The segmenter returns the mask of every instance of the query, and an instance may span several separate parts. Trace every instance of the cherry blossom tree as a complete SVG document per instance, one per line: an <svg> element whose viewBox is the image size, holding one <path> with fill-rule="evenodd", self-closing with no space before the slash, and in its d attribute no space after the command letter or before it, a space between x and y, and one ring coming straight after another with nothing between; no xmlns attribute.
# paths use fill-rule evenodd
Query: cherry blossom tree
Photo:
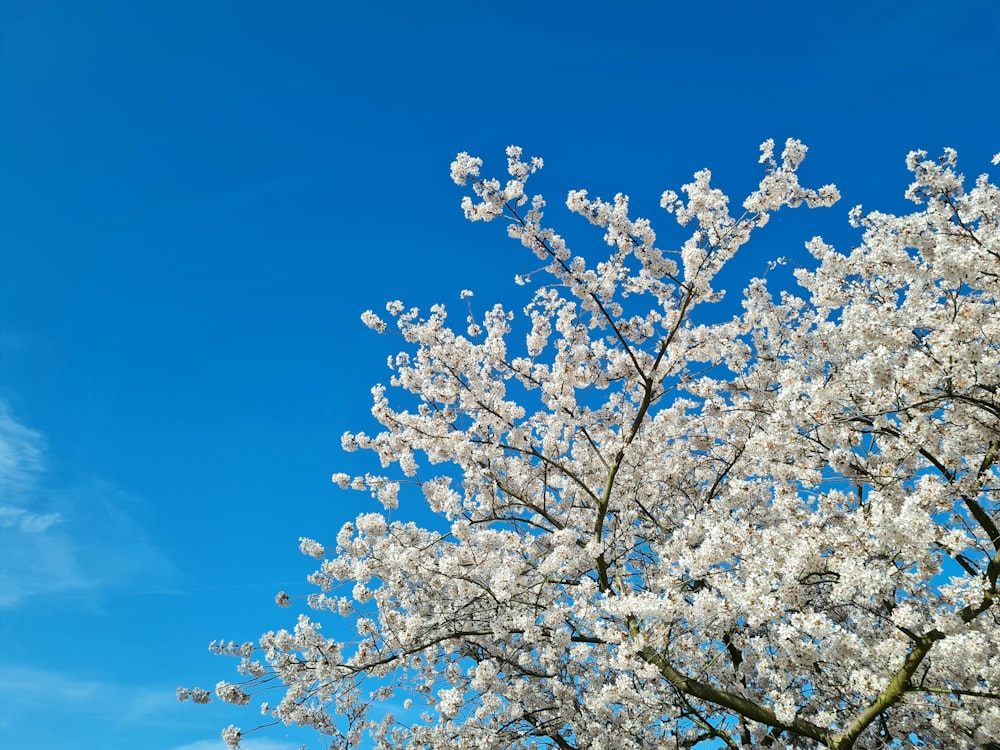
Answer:
<svg viewBox="0 0 1000 750"><path fill-rule="evenodd" d="M544 200L524 190L542 162L510 147L506 182L481 176L482 160L462 153L451 166L454 182L472 187L462 206L469 221L497 221L540 260L540 269L517 282L535 288L522 318L499 304L452 327L442 305L423 313L392 301L385 320L369 310L362 318L376 332L398 331L406 348L390 360L389 384L372 389L379 434L345 434L343 446L377 453L386 476L333 476L341 487L370 492L385 508L345 524L335 540L301 540L301 551L321 561L308 607L353 622L349 639L324 636L318 619L301 614L294 629L265 633L257 644L217 643L214 650L240 658L241 679L212 690L222 700L243 705L277 687L276 700L261 707L275 721L315 727L330 747L635 749L656 748L979 748L1000 737L1000 467L1000 191L983 175L968 189L950 149L936 161L917 151L908 156L914 214L849 213L861 243L844 254L817 237L806 244L814 262L794 272L800 289L772 294L764 278L748 281L740 315L720 323L705 311L722 296L713 286L721 268L779 208L831 206L839 197L835 187L804 188L796 175L806 147L790 139L779 158L771 141L762 145L763 180L737 213L703 170L679 193L664 192L661 204L690 235L676 250L661 250L648 220L630 218L626 195L605 201L571 191L566 206L602 229L608 248L598 262L576 253L543 220ZM440 525L427 529L392 516L407 486L416 486ZM211 691L181 689L180 697L206 703ZM242 734L232 726L223 735L235 748Z"/></svg>

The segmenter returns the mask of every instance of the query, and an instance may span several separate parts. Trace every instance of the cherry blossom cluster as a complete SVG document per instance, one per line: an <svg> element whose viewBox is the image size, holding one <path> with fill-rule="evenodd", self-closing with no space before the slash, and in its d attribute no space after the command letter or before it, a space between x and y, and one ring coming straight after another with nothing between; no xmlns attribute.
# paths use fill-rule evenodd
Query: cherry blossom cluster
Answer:
<svg viewBox="0 0 1000 750"><path fill-rule="evenodd" d="M361 318L376 333L396 332L406 348L389 360L389 381L372 389L377 434L346 433L342 445L376 454L385 474L333 475L336 485L372 494L384 510L360 515L331 540L300 539L300 550L319 561L307 607L351 624L353 636L330 638L303 612L293 629L267 633L255 644L215 643L214 650L240 659L241 680L212 690L220 700L241 705L280 685L279 700L260 709L276 721L315 727L331 748L372 747L624 749L671 747L938 748L973 750L1000 736L1000 200L1000 191L984 174L967 187L952 150L937 159L910 153L912 214L850 211L861 240L845 254L817 237L806 245L815 262L794 272L799 289L774 291L759 277L746 283L741 314L719 323L697 309L722 297L712 286L721 270L781 208L830 206L840 197L835 187L803 188L797 176L807 148L790 139L778 159L773 140L761 145L762 181L735 212L707 169L661 202L686 235L670 249L660 248L649 220L630 217L627 195L605 201L574 190L565 205L605 232L599 259L575 252L544 220L545 201L525 188L543 162L509 147L506 180L484 178L481 159L459 153L450 176L472 192L461 204L469 221L505 221L509 234L544 262L543 272L517 279L536 288L523 312L496 305L475 315L471 292L461 292L471 314L454 327L443 304L422 312L395 301ZM405 494L420 495L441 523L426 529L394 517ZM180 689L178 697L206 703L210 691ZM232 726L222 736L235 748L244 734ZM280 592L277 603L288 607L296 597Z"/></svg>

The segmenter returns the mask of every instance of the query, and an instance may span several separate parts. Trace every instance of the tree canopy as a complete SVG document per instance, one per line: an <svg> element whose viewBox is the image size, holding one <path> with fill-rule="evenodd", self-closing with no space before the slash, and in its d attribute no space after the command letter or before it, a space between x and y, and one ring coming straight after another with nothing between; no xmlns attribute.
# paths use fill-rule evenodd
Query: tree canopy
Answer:
<svg viewBox="0 0 1000 750"><path fill-rule="evenodd" d="M331 747L498 748L622 749L671 748L979 748L1000 736L1000 389L1000 190L983 174L968 188L950 149L939 159L910 153L912 214L851 211L861 242L843 253L817 237L806 244L814 262L793 272L799 288L772 291L762 277L747 282L740 314L719 323L703 311L722 296L714 287L719 272L779 208L830 206L840 197L835 187L803 188L796 173L807 149L790 139L779 156L770 140L761 146L762 181L735 212L706 169L661 202L690 236L677 248L660 249L649 220L630 218L627 195L605 201L574 190L565 205L604 231L604 253L579 253L544 222L545 201L524 187L543 162L510 147L505 181L483 177L481 160L462 153L451 166L454 182L472 189L461 205L469 221L503 221L510 236L536 255L542 267L517 282L534 289L521 317L500 304L452 325L442 305L422 313L391 301L384 317L369 311L362 318L376 332L398 331L406 348L390 360L390 381L373 389L378 434L344 434L343 447L376 452L386 475L333 475L339 486L372 493L386 512L362 514L330 540L301 539L301 551L320 560L308 606L293 629L265 633L256 644L216 643L217 652L239 657L242 679L208 690L181 688L179 697L247 704L266 689L281 688L262 712L277 721L315 727ZM394 517L406 486L416 486L442 523L430 529ZM327 637L319 626L329 616L354 622L350 638ZM234 748L243 735L232 726L223 733Z"/></svg>

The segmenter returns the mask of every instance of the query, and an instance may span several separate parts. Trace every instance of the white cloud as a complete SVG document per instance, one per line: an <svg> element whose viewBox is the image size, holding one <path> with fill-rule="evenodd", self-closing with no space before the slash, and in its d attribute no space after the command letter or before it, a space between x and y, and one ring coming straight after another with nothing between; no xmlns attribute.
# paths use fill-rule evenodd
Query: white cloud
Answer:
<svg viewBox="0 0 1000 750"><path fill-rule="evenodd" d="M109 481L97 477L74 481L65 486L52 486L46 460L46 440L42 434L16 420L6 403L0 401L0 504L0 608L16 606L37 596L73 593L96 593L110 588L127 586L130 582L168 579L173 566L157 551L133 517L141 503Z"/></svg>
<svg viewBox="0 0 1000 750"><path fill-rule="evenodd" d="M18 497L33 487L43 470L44 439L40 433L25 426L14 419L6 403L0 400L0 494L5 498Z"/></svg>
<svg viewBox="0 0 1000 750"><path fill-rule="evenodd" d="M49 670L15 666L0 668L0 695L4 695L5 702L20 699L30 702L36 697L48 701L54 701L60 704L85 701L100 693L102 686L99 682L79 679Z"/></svg>
<svg viewBox="0 0 1000 750"><path fill-rule="evenodd" d="M1 665L0 670L0 699L3 707L2 716L25 717L50 714L52 705L58 705L66 716L79 714L113 723L146 723L157 720L166 721L175 720L184 710L173 691L90 679L54 670L21 665Z"/></svg>
<svg viewBox="0 0 1000 750"><path fill-rule="evenodd" d="M42 533L54 524L62 520L61 513L47 513L43 514L33 513L23 508L10 506L0 506L0 528L16 528L25 533Z"/></svg>

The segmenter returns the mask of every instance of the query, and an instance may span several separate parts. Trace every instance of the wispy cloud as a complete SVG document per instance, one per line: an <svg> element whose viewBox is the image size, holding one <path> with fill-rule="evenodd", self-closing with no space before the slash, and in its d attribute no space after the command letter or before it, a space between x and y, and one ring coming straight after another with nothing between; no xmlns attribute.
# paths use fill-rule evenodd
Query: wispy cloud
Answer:
<svg viewBox="0 0 1000 750"><path fill-rule="evenodd" d="M15 528L22 532L29 533L43 533L52 525L62 520L61 513L46 513L42 514L30 512L23 508L8 506L0 506L0 528Z"/></svg>
<svg viewBox="0 0 1000 750"><path fill-rule="evenodd" d="M99 682L78 679L58 672L30 667L6 667L0 667L0 695L4 696L5 703L9 701L21 702L29 707L36 701L55 701L61 704L86 702L101 692L103 685Z"/></svg>
<svg viewBox="0 0 1000 750"><path fill-rule="evenodd" d="M6 716L23 720L51 714L52 705L58 705L64 716L81 715L115 724L130 723L171 722L181 715L183 708L172 691L85 678L55 670L19 665L1 665L0 670L0 699L2 705L0 726L6 722Z"/></svg>
<svg viewBox="0 0 1000 750"><path fill-rule="evenodd" d="M70 593L95 593L140 579L166 580L173 567L150 543L132 513L141 503L110 481L93 477L64 484L51 484L47 459L47 442L43 434L16 419L6 403L0 401L0 608L16 606L33 597Z"/></svg>
<svg viewBox="0 0 1000 750"><path fill-rule="evenodd" d="M27 427L14 419L6 403L0 401L0 494L4 497L16 497L33 487L43 467L44 439L40 433Z"/></svg>

